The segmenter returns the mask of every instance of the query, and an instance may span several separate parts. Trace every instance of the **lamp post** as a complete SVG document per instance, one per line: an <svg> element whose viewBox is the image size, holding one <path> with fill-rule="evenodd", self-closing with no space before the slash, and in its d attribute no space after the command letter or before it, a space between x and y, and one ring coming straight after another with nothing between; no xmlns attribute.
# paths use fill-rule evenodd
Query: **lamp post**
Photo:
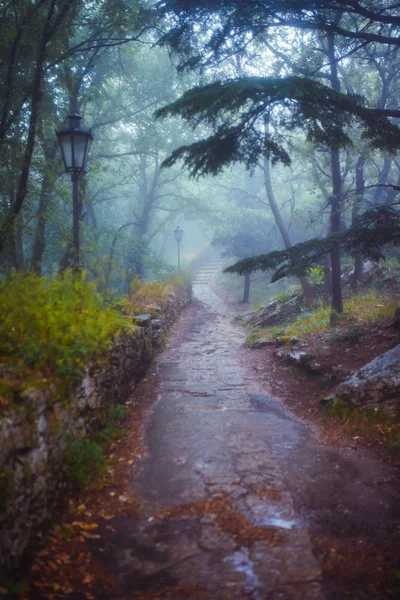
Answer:
<svg viewBox="0 0 400 600"><path fill-rule="evenodd" d="M55 131L60 144L63 160L66 172L70 174L73 186L73 251L74 255L73 260L73 269L79 271L80 267L79 210L79 179L85 172L88 156L93 138L91 131L80 127L81 116L74 114L68 116L69 122L68 127Z"/></svg>
<svg viewBox="0 0 400 600"><path fill-rule="evenodd" d="M180 226L178 225L174 231L175 240L177 241L178 247L178 271L180 271L180 244L182 240L183 234L184 233Z"/></svg>

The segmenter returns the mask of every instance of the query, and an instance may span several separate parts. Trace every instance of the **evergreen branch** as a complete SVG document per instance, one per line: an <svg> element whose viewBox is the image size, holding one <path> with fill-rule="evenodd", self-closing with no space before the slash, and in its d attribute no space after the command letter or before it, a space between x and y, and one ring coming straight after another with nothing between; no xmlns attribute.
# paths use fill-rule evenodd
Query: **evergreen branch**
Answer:
<svg viewBox="0 0 400 600"><path fill-rule="evenodd" d="M260 157L267 156L274 162L290 163L290 158L279 137L273 134L265 135L260 122L274 116L280 129L291 131L295 129L305 130L307 140L312 143L326 145L335 150L352 145L345 128L356 122L363 128L363 137L368 139L370 147L387 149L391 153L400 147L400 129L377 111L364 106L363 99L358 96L339 93L320 83L298 76L290 76L282 78L244 77L193 88L176 101L156 111L156 118L179 116L195 129L200 122L212 127L215 133L207 138L177 149L163 162L162 167L169 167L181 159L193 177L209 174L216 175L226 166L234 162L242 162L250 169L255 167Z"/></svg>
<svg viewBox="0 0 400 600"><path fill-rule="evenodd" d="M344 232L328 236L322 239L312 239L295 245L286 249L272 252L267 254L244 259L226 268L224 272L242 275L251 273L258 270L264 271L269 270L274 270L271 280L273 282L290 275L300 276L305 274L310 267L321 263L323 256L339 249L353 255L360 253L365 257L377 261L383 258L382 248L387 245L400 246L400 213L394 208L398 203L367 211L359 217L357 223Z"/></svg>

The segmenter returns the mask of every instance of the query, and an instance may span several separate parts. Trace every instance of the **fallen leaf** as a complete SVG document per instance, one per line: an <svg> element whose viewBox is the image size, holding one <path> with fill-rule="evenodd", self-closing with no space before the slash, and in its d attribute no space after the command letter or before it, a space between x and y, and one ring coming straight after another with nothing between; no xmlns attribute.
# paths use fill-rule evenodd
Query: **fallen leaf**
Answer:
<svg viewBox="0 0 400 600"><path fill-rule="evenodd" d="M89 523L74 521L71 526L75 526L81 528L79 529L88 530L93 530L98 528L98 524L94 523L89 524Z"/></svg>

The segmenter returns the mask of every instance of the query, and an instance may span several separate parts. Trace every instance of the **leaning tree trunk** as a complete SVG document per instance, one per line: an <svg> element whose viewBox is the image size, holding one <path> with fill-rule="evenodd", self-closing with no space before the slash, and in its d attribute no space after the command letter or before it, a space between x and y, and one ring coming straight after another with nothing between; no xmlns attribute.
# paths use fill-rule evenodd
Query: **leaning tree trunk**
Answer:
<svg viewBox="0 0 400 600"><path fill-rule="evenodd" d="M270 160L264 155L264 179L269 205L273 214L275 222L281 234L284 245L286 249L292 246L288 231L282 217L277 204L274 192L272 186L271 177ZM308 281L306 277L302 276L299 279L302 286L307 305L311 304L316 296L313 288Z"/></svg>

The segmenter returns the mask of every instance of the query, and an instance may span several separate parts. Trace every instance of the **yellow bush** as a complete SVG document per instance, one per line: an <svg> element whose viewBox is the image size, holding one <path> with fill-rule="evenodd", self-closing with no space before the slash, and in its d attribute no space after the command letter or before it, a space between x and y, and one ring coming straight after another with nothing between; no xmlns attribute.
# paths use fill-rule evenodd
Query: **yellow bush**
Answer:
<svg viewBox="0 0 400 600"><path fill-rule="evenodd" d="M32 274L21 274L10 276L0 282L0 362L15 370L16 366L37 370L58 376L67 381L75 379L89 359L102 353L108 348L112 339L125 327L132 324L119 312L109 307L102 296L97 292L96 285L87 281L84 275L78 278L68 273L53 279L42 278Z"/></svg>

